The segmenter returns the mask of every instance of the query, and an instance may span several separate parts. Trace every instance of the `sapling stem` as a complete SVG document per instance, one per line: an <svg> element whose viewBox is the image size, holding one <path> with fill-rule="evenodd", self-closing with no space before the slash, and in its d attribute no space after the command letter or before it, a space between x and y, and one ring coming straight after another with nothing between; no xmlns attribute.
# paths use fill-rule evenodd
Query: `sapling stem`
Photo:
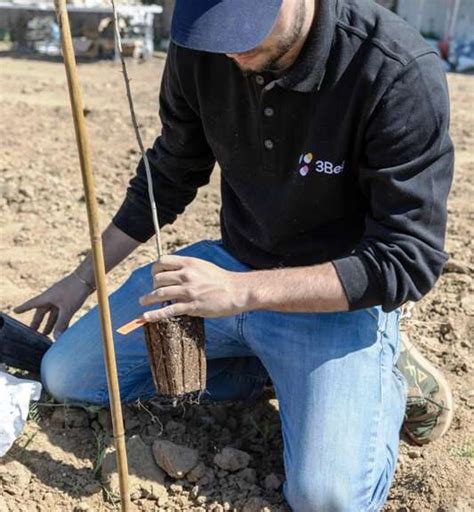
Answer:
<svg viewBox="0 0 474 512"><path fill-rule="evenodd" d="M120 58L127 96L131 118L137 142L139 146L145 168L146 173L149 199L151 207L152 217L155 234L155 238L157 254L157 259L161 259L162 253L161 236L153 187L153 183L150 166L138 125L135 112L134 104L131 92L130 81L125 60L122 49L122 44L118 20L118 16L114 1L115 0L111 0L113 12L115 37L116 41L116 45Z"/></svg>

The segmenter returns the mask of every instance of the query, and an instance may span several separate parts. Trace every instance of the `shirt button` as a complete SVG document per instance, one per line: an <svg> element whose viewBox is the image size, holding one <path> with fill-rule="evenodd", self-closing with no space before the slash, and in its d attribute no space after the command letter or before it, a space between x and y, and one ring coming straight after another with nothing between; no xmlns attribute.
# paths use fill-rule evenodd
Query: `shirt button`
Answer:
<svg viewBox="0 0 474 512"><path fill-rule="evenodd" d="M263 86L265 82L264 77L260 75L256 75L255 80L258 85Z"/></svg>
<svg viewBox="0 0 474 512"><path fill-rule="evenodd" d="M266 149L270 150L274 148L274 142L270 139L265 139L264 141L264 145Z"/></svg>
<svg viewBox="0 0 474 512"><path fill-rule="evenodd" d="M272 117L274 114L274 109L271 107L266 107L264 110L264 115L267 117Z"/></svg>

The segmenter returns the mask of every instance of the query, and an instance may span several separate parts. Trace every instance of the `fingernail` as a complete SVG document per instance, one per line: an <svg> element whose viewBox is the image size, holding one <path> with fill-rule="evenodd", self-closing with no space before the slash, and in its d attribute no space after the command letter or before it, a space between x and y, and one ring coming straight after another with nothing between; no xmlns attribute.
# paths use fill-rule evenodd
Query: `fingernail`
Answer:
<svg viewBox="0 0 474 512"><path fill-rule="evenodd" d="M144 305L144 297L140 297L139 299L139 303L142 305Z"/></svg>
<svg viewBox="0 0 474 512"><path fill-rule="evenodd" d="M144 320L148 321L151 320L151 315L148 313L144 313L143 316Z"/></svg>

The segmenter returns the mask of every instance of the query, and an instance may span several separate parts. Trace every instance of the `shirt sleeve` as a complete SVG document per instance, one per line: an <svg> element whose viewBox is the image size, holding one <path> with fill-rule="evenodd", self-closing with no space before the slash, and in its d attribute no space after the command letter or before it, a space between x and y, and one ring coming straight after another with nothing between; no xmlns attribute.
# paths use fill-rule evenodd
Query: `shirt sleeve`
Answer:
<svg viewBox="0 0 474 512"><path fill-rule="evenodd" d="M351 254L333 262L346 294L351 310L381 305L385 311L392 311L409 300L417 301L431 289L440 275L447 256L444 249L447 215L447 199L453 176L453 146L448 133L449 117L449 101L446 80L437 55L427 53L407 64L376 107L366 130L365 149L359 170L359 184L369 206L363 239Z"/></svg>
<svg viewBox="0 0 474 512"><path fill-rule="evenodd" d="M198 187L207 184L215 162L214 156L207 142L199 116L186 99L182 91L179 75L177 71L177 56L178 48L171 44L163 74L160 93L160 116L162 124L161 134L146 153L148 158L152 174L154 194L161 226L174 222L176 218L195 197ZM138 166L136 174L130 181L125 199L112 221L119 229L138 241L145 243L154 233L144 162L142 158Z"/></svg>

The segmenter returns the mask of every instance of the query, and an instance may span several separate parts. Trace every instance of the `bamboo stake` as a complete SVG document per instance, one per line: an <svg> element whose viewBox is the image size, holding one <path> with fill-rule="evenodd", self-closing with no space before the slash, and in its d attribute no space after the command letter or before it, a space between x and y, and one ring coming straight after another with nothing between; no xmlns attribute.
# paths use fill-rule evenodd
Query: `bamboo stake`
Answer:
<svg viewBox="0 0 474 512"><path fill-rule="evenodd" d="M68 15L66 8L65 0L55 0L55 6L61 34L61 43L67 78L79 156L86 203L92 252L95 280L97 291L106 369L115 444L121 499L121 512L130 512L131 508L129 493L128 469L123 421L112 331L111 319L106 284L102 240L98 222L98 213L88 136L83 113L83 105L76 66Z"/></svg>

